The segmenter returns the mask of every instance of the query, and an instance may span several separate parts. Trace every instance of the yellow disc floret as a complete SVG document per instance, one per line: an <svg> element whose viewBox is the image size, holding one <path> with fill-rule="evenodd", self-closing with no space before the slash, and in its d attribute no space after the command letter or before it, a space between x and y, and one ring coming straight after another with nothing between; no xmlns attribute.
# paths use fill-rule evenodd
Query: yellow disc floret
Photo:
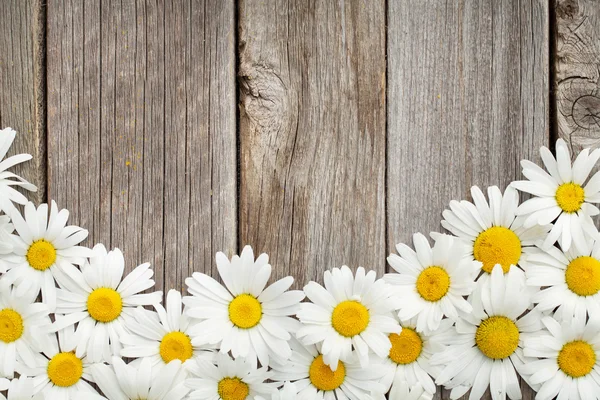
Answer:
<svg viewBox="0 0 600 400"><path fill-rule="evenodd" d="M343 362L339 361L336 371L332 371L330 367L324 363L322 354L314 359L309 368L309 378L313 386L322 391L331 391L340 387L344 382L346 374Z"/></svg>
<svg viewBox="0 0 600 400"><path fill-rule="evenodd" d="M389 358L397 364L410 364L416 361L420 355L423 347L423 343L419 334L414 330L410 328L403 328L401 333L399 335L394 333L389 335L389 339L392 345L389 354Z"/></svg>
<svg viewBox="0 0 600 400"><path fill-rule="evenodd" d="M26 254L26 258L30 266L35 269L40 271L44 271L50 267L55 263L57 254L54 246L49 242L43 239L41 239L32 243L28 250Z"/></svg>
<svg viewBox="0 0 600 400"><path fill-rule="evenodd" d="M568 343L564 345L559 353L557 360L559 368L567 375L573 378L579 378L588 374L592 371L596 361L596 355L594 350L590 344L584 341L577 340Z"/></svg>
<svg viewBox="0 0 600 400"><path fill-rule="evenodd" d="M511 230L507 228L498 226L494 226L480 233L474 243L473 252L474 258L478 261L482 262L482 268L486 273L491 273L495 265L500 264L505 274L509 271L511 265L516 265L519 261L522 251L521 242L518 236Z"/></svg>
<svg viewBox="0 0 600 400"><path fill-rule="evenodd" d="M477 329L475 338L476 344L480 351L486 356L492 359L503 359L512 355L518 346L520 334L517 325L510 319L503 316L492 316L482 322Z"/></svg>
<svg viewBox="0 0 600 400"><path fill-rule="evenodd" d="M193 349L190 337L182 332L176 331L175 332L171 332L165 335L161 341L159 350L162 358L165 363L169 363L171 361L177 359L184 363L193 356Z"/></svg>
<svg viewBox="0 0 600 400"><path fill-rule="evenodd" d="M220 399L225 400L242 400L246 399L249 394L249 386L244 382L240 379L236 377L227 377L218 382L218 392Z"/></svg>
<svg viewBox="0 0 600 400"><path fill-rule="evenodd" d="M54 385L62 387L69 387L74 385L81 379L83 372L83 363L73 352L63 352L56 355L49 361L47 369L48 378Z"/></svg>
<svg viewBox="0 0 600 400"><path fill-rule="evenodd" d="M556 191L555 198L558 205L563 211L569 213L573 213L579 211L585 199L585 193L583 188L578 184L571 182L560 185Z"/></svg>
<svg viewBox="0 0 600 400"><path fill-rule="evenodd" d="M442 268L438 266L432 266L424 269L420 274L417 279L416 287L418 292L423 299L431 302L435 302L443 298L448 292L450 285L450 278L447 272Z"/></svg>
<svg viewBox="0 0 600 400"><path fill-rule="evenodd" d="M574 293L580 296L590 296L594 295L600 291L600 261L592 257L586 256L583 256L576 258L569 263L565 272L565 278L568 288Z"/></svg>
<svg viewBox="0 0 600 400"><path fill-rule="evenodd" d="M121 314L123 306L123 303L121 295L113 289L109 288L99 288L95 290L88 296L87 305L88 312L92 318L99 322L106 323L111 322L118 318Z"/></svg>
<svg viewBox="0 0 600 400"><path fill-rule="evenodd" d="M6 309L0 310L0 341L7 343L13 342L17 340L22 336L24 328L22 316L17 312L12 309Z"/></svg>
<svg viewBox="0 0 600 400"><path fill-rule="evenodd" d="M234 298L230 303L228 309L229 313L229 317L232 323L239 328L246 329L252 328L259 324L262 318L262 305L255 297L249 294L241 294Z"/></svg>
<svg viewBox="0 0 600 400"><path fill-rule="evenodd" d="M352 337L361 333L366 329L369 323L370 317L368 309L364 305L357 301L351 300L340 302L334 309L332 315L332 326L339 334L345 337Z"/></svg>

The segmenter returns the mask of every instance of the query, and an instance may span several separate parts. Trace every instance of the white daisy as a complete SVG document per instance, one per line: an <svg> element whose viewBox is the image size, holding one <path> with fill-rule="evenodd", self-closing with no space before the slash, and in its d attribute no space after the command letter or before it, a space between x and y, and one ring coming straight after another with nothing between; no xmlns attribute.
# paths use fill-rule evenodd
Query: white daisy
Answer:
<svg viewBox="0 0 600 400"><path fill-rule="evenodd" d="M32 159L32 156L28 154L21 154L12 156L4 159L16 136L16 131L10 128L0 130L0 164L0 208L6 211L13 208L12 203L27 204L27 198L22 194L12 187L17 186L29 191L36 192L37 190L36 186L30 183L24 179L6 170L16 165Z"/></svg>
<svg viewBox="0 0 600 400"><path fill-rule="evenodd" d="M110 361L114 355L119 355L122 348L120 338L126 335L127 317L133 317L136 307L158 304L162 299L162 292L155 292L147 294L141 293L154 286L155 282L151 278L153 273L148 262L137 267L123 279L124 261L122 253L118 248L108 252L102 243L94 247L90 261L83 264L80 271L76 269L69 271L59 282L61 289L57 289L58 295L57 314L63 314L64 318L56 321L53 325L55 332L78 323L72 342L63 343L64 349L68 351L75 350L78 358L87 353L87 358L92 362Z"/></svg>
<svg viewBox="0 0 600 400"><path fill-rule="evenodd" d="M448 235L438 235L435 244L432 249L425 235L418 233L413 236L413 240L416 251L401 243L396 246L397 250L400 255L392 254L387 258L389 264L397 273L386 274L383 279L397 288L398 297L404 300L398 314L402 321L407 321L413 318L417 318L416 329L420 332L436 331L445 315L455 321L458 317L458 309L467 313L471 312L471 305L462 297L471 294L475 284L475 279L480 269L481 264L466 257L467 248L461 241Z"/></svg>
<svg viewBox="0 0 600 400"><path fill-rule="evenodd" d="M514 268L504 275L502 267L498 264L492 271L489 287L479 285L470 298L474 311L457 321L454 330L438 336L440 342L448 344L445 350L432 356L430 364L443 366L443 370L436 376L436 383L452 389L451 398L456 399L471 389L470 399L480 399L489 385L493 399L521 399L521 393L517 372L522 375L523 353L523 342L529 337L534 337L541 329L540 314L535 310L523 315L532 302L524 289L525 283L523 275L515 273Z"/></svg>
<svg viewBox="0 0 600 400"><path fill-rule="evenodd" d="M551 317L544 317L542 321L548 331L544 334L525 340L525 356L541 358L527 363L524 368L525 372L532 374L530 379L532 383L542 384L536 396L536 400L549 400L555 398L562 400L597 400L600 395L600 319L592 319L586 324L585 319L575 319L561 324Z"/></svg>
<svg viewBox="0 0 600 400"><path fill-rule="evenodd" d="M526 160L522 160L523 174L528 180L512 182L513 187L536 196L526 201L517 209L516 214L525 217L524 226L530 227L536 224L544 225L556 220L549 234L544 242L543 247L548 248L558 240L562 249L567 251L575 238L575 244L582 242L584 232L595 238L599 236L591 217L600 213L599 209L590 203L600 203L600 174L596 173L587 182L588 176L600 157L600 149L596 149L590 153L590 149L584 149L572 164L569 149L564 140L559 139L556 144L556 160L546 146L540 149L541 156L548 173L532 162Z"/></svg>
<svg viewBox="0 0 600 400"><path fill-rule="evenodd" d="M517 191L509 185L503 194L497 186L488 187L489 204L482 191L476 186L472 186L471 191L473 203L464 200L459 202L454 200L450 202L450 209L443 212L444 219L441 223L443 227L466 242L469 247L469 253L473 259L482 263L481 268L484 272L479 279L486 283L489 279L489 275L495 265L500 264L506 273L512 266L519 266L536 243L544 240L551 226L534 224L530 226L524 225L525 218L516 216L519 203L519 196Z"/></svg>
<svg viewBox="0 0 600 400"><path fill-rule="evenodd" d="M587 240L582 244L571 247L568 251L564 252L554 246L545 251L539 250L529 256L526 267L527 285L546 287L533 295L533 302L538 304L537 308L541 311L548 311L556 309L555 317L560 320L570 321L575 317L584 321L588 315L592 317L600 315L600 241Z"/></svg>
<svg viewBox="0 0 600 400"><path fill-rule="evenodd" d="M287 342L290 338L290 332L296 332L298 322L290 317L296 313L299 303L304 297L304 292L295 290L288 291L293 282L293 277L285 277L264 289L272 271L266 254L261 254L255 262L251 246L245 246L240 257L234 256L231 261L220 251L216 256L217 268L226 288L209 276L201 273L196 273L185 281L191 296L184 297L183 302L186 306L186 314L201 321L188 331L194 346L201 346L205 344L219 344L221 353L231 352L234 357L258 358L262 366L267 366L273 357L284 361L292 353Z"/></svg>
<svg viewBox="0 0 600 400"><path fill-rule="evenodd" d="M40 393L53 400L71 400L77 392L97 393L88 382L94 382L90 369L90 364L85 357L77 357L74 353L63 348L63 344L72 342L73 331L72 327L68 327L58 333L58 341L55 333L48 336L48 346L44 348L43 354L35 354L35 366L32 368L19 363L17 371L22 374L32 377L33 381L34 394ZM62 317L56 316L57 320Z"/></svg>
<svg viewBox="0 0 600 400"><path fill-rule="evenodd" d="M312 345L305 346L295 339L290 340L293 352L289 361L282 365L274 364L272 368L274 374L272 379L281 385L283 382L290 381L294 382L297 389L299 400L331 400L335 399L366 400L383 400L386 387L379 382L385 374L385 369L380 359L373 357L368 368L364 368L359 364L356 354L352 353L347 361L339 361L334 370L326 364L318 346Z"/></svg>
<svg viewBox="0 0 600 400"><path fill-rule="evenodd" d="M22 376L17 379L13 379L12 381L5 379L0 379L0 391L8 391L8 397L5 397L1 392L0 395L0 400L44 400L45 396L41 394L34 395L33 380L26 376Z"/></svg>
<svg viewBox="0 0 600 400"><path fill-rule="evenodd" d="M45 304L35 302L35 297L29 296L18 297L13 289L0 286L0 376L13 378L16 364L18 359L30 366L34 365L34 354L40 352L47 343L44 335L40 335L40 331L45 331L50 323L49 312Z"/></svg>
<svg viewBox="0 0 600 400"><path fill-rule="evenodd" d="M410 387L406 381L399 381L392 389L389 394L389 400L432 400L433 395L429 393L419 384Z"/></svg>
<svg viewBox="0 0 600 400"><path fill-rule="evenodd" d="M134 315L134 320L129 321L127 327L131 334L120 337L124 347L120 354L124 357L135 358L143 357L150 358L153 367L158 364L167 364L176 359L180 360L186 366L198 358L204 358L212 362L214 355L207 346L193 346L189 332L190 328L193 327L187 315L182 312L181 294L175 290L170 290L167 296L166 309L159 303L154 305L157 312L151 312L141 308L137 309Z"/></svg>
<svg viewBox="0 0 600 400"><path fill-rule="evenodd" d="M369 365L369 348L380 358L386 357L391 347L387 335L391 333L399 334L402 329L391 312L399 308L399 301L393 294L394 288L382 279L377 280L375 271L365 272L364 268L358 267L355 277L347 266L324 272L325 288L312 280L304 288L305 294L313 303L302 303L297 315L303 325L297 332L297 336L305 345L322 344L324 361L329 366L335 370L339 360L347 361L355 349L362 367Z"/></svg>
<svg viewBox="0 0 600 400"><path fill-rule="evenodd" d="M5 215L1 215L0 218L0 274L5 273L7 269L4 258L6 256L10 256L13 250L11 235L14 229L9 217Z"/></svg>
<svg viewBox="0 0 600 400"><path fill-rule="evenodd" d="M257 368L255 360L249 360L240 358L233 360L227 354L218 353L216 361L216 365L204 359L197 360L197 365L193 365L189 369L193 377L185 382L192 391L189 395L189 400L255 400L258 396L268 398L275 390L272 384L266 382L272 374L267 371L267 367Z"/></svg>
<svg viewBox="0 0 600 400"><path fill-rule="evenodd" d="M91 369L95 381L100 389L109 400L128 400L133 399L156 400L181 400L189 393L190 389L185 384L186 373L179 360L174 360L167 364L163 364L153 367L150 359L143 359L137 368L127 364L120 358L114 356L112 366L101 364L94 364ZM157 373L153 373L152 369L158 369Z"/></svg>
<svg viewBox="0 0 600 400"><path fill-rule="evenodd" d="M27 203L24 210L25 219L16 210L10 215L18 235L11 235L14 248L12 254L2 257L7 261L8 271L2 278L6 283L16 285L18 295L26 293L36 296L41 290L43 301L52 313L55 309L56 299L56 292L55 279L59 281L76 270L75 264L81 265L86 257L91 256L91 250L77 245L89 235L87 230L74 226L66 226L69 212L65 209L59 211L54 200L50 208L50 213L48 217L48 204L42 204L36 209L32 202Z"/></svg>

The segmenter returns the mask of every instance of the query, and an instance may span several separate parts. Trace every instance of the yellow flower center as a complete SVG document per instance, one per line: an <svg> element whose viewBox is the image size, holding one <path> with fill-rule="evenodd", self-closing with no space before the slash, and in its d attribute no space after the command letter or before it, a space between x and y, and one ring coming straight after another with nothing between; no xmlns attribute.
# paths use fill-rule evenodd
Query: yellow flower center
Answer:
<svg viewBox="0 0 600 400"><path fill-rule="evenodd" d="M503 359L512 355L517 348L519 341L519 331L515 323L507 317L501 316L493 316L483 321L482 321L476 332L475 339L477 346L483 354L492 359Z"/></svg>
<svg viewBox="0 0 600 400"><path fill-rule="evenodd" d="M448 292L450 284L450 278L447 272L442 268L438 266L432 266L423 270L417 278L416 288L421 297L426 300L431 302L435 302L443 298Z"/></svg>
<svg viewBox="0 0 600 400"><path fill-rule="evenodd" d="M389 335L389 339L392 345L389 354L389 358L397 364L410 364L416 361L421 353L423 346L422 340L419 334L410 328L403 328L401 333L399 335L394 333Z"/></svg>
<svg viewBox="0 0 600 400"><path fill-rule="evenodd" d="M240 379L236 377L227 377L218 382L218 392L220 399L225 400L242 400L246 399L249 394L249 386L244 382Z"/></svg>
<svg viewBox="0 0 600 400"><path fill-rule="evenodd" d="M482 268L486 273L491 273L496 264L500 264L505 274L509 271L511 265L516 265L519 261L522 251L521 242L518 236L511 230L507 228L498 226L494 226L480 233L474 242L473 253L476 260L483 263Z"/></svg>
<svg viewBox="0 0 600 400"><path fill-rule="evenodd" d="M63 352L56 355L48 362L47 373L50 380L54 385L62 387L69 387L74 385L81 379L83 372L83 363L73 352Z"/></svg>
<svg viewBox="0 0 600 400"><path fill-rule="evenodd" d="M31 244L26 254L26 258L30 266L36 270L43 271L47 269L53 265L56 259L57 254L56 250L52 244L44 239L41 239Z"/></svg>
<svg viewBox="0 0 600 400"><path fill-rule="evenodd" d="M364 305L357 301L351 300L340 302L334 309L332 315L332 326L339 334L345 337L352 337L359 334L365 330L369 323L370 317L368 309Z"/></svg>
<svg viewBox="0 0 600 400"><path fill-rule="evenodd" d="M99 288L95 290L88 296L87 305L88 312L92 318L99 322L106 323L111 322L116 319L121 315L123 304L121 295L113 289L109 288Z"/></svg>
<svg viewBox="0 0 600 400"><path fill-rule="evenodd" d="M565 272L565 279L569 289L574 293L580 296L589 296L594 295L600 291L600 261L592 257L586 256L581 256L571 261Z"/></svg>
<svg viewBox="0 0 600 400"><path fill-rule="evenodd" d="M15 311L11 309L4 309L0 311L0 340L6 343L10 343L16 341L22 336L24 328L23 324L23 320L20 314Z"/></svg>
<svg viewBox="0 0 600 400"><path fill-rule="evenodd" d="M579 185L571 182L572 183L565 183L559 186L556 192L555 197L557 203L561 209L565 212L569 213L573 213L579 211L584 201L585 197L585 193L583 188Z"/></svg>
<svg viewBox="0 0 600 400"><path fill-rule="evenodd" d="M557 360L559 368L567 375L573 378L579 378L589 374L592 370L596 362L596 356L595 352L590 344L586 342L577 340L565 344L559 353Z"/></svg>
<svg viewBox="0 0 600 400"><path fill-rule="evenodd" d="M342 385L346 377L344 362L338 361L337 371L332 371L330 367L324 363L322 354L314 359L309 369L309 378L313 386L322 391L331 391L336 389Z"/></svg>
<svg viewBox="0 0 600 400"><path fill-rule="evenodd" d="M164 336L160 344L160 354L164 362L167 363L175 359L185 362L193 356L193 349L190 337L182 332L175 331L169 333Z"/></svg>
<svg viewBox="0 0 600 400"><path fill-rule="evenodd" d="M241 294L234 298L230 303L228 309L229 313L229 317L232 323L239 328L246 329L252 328L259 324L262 318L262 305L255 297L249 294Z"/></svg>

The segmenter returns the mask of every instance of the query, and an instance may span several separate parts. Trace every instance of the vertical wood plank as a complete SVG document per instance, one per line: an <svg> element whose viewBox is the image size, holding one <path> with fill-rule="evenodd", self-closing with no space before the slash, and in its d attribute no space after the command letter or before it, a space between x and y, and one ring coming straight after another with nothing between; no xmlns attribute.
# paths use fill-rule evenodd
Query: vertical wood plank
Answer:
<svg viewBox="0 0 600 400"><path fill-rule="evenodd" d="M258 252L269 252L276 277L293 274L298 288L310 280L322 280L323 270L347 264L354 268L360 265L383 272L385 260L385 11L384 0L364 2L345 1L289 2L285 0L241 0L239 4L240 78L240 145L241 149L240 218L240 244L252 244Z"/></svg>
<svg viewBox="0 0 600 400"><path fill-rule="evenodd" d="M125 252L127 271L146 260L152 262L158 289L183 289L183 279L195 271L211 271L216 250L234 252L237 242L236 175L235 32L233 0L216 2L192 2L180 0L154 1L50 1L48 5L48 102L49 198L70 209L73 221L90 230L89 246L100 241Z"/></svg>
<svg viewBox="0 0 600 400"><path fill-rule="evenodd" d="M600 4L594 0L556 0L555 19L554 24L555 50L554 67L557 134L571 144L576 153L584 147L600 147Z"/></svg>
<svg viewBox="0 0 600 400"><path fill-rule="evenodd" d="M388 252L392 252L397 242L409 243L414 232L440 231L441 213L452 199L470 198L469 189L473 184L482 187L494 185L504 188L510 181L520 177L520 160L524 158L538 160L538 148L549 143L548 112L548 2L541 0L501 0L442 2L434 0L412 2L388 1L388 188L387 205ZM533 399L534 393L523 384L523 399ZM437 393L437 398L447 398L448 394Z"/></svg>
<svg viewBox="0 0 600 400"><path fill-rule="evenodd" d="M9 154L28 153L34 156L32 160L14 167L14 172L38 186L37 193L27 192L26 196L32 201L39 203L45 200L46 186L45 77L45 36L45 9L42 0L10 0L0 2L0 128L11 127L17 131L17 135Z"/></svg>

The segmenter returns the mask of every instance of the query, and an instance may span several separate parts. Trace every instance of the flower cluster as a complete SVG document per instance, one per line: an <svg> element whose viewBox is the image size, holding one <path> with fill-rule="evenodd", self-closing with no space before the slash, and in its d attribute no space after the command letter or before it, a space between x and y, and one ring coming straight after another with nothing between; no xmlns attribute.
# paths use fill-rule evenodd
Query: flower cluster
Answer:
<svg viewBox="0 0 600 400"><path fill-rule="evenodd" d="M35 206L11 186L33 191L36 187L5 169L31 158L22 154L0 161L0 292L0 399L7 399L212 400L431 400L439 385L447 388L453 400L469 393L469 400L480 399L489 388L493 400L522 398L520 379L537 391L536 400L599 400L600 396L600 237L592 217L600 213L600 173L588 178L600 156L600 150L582 150L573 163L565 141L557 141L555 158L546 147L540 150L546 170L528 161L521 162L526 181L513 182L503 193L498 187L488 187L487 196L477 187L471 188L472 201L451 201L441 224L449 233L414 234L412 245L398 244L387 260L393 272L378 278L375 272L343 266L324 272L323 285L311 281L301 290L292 290L292 276L271 283L272 268L266 253L256 257L249 245L232 258L217 252L216 265L220 281L200 272L186 279L187 295L171 289L163 305L163 292L154 291L153 271L146 262L125 275L124 257L119 249L107 250L101 243L90 249L81 245L88 235L87 230L67 224L69 213L53 203ZM11 129L0 130L0 160L4 157L16 135ZM518 191L533 195L520 205Z"/></svg>

